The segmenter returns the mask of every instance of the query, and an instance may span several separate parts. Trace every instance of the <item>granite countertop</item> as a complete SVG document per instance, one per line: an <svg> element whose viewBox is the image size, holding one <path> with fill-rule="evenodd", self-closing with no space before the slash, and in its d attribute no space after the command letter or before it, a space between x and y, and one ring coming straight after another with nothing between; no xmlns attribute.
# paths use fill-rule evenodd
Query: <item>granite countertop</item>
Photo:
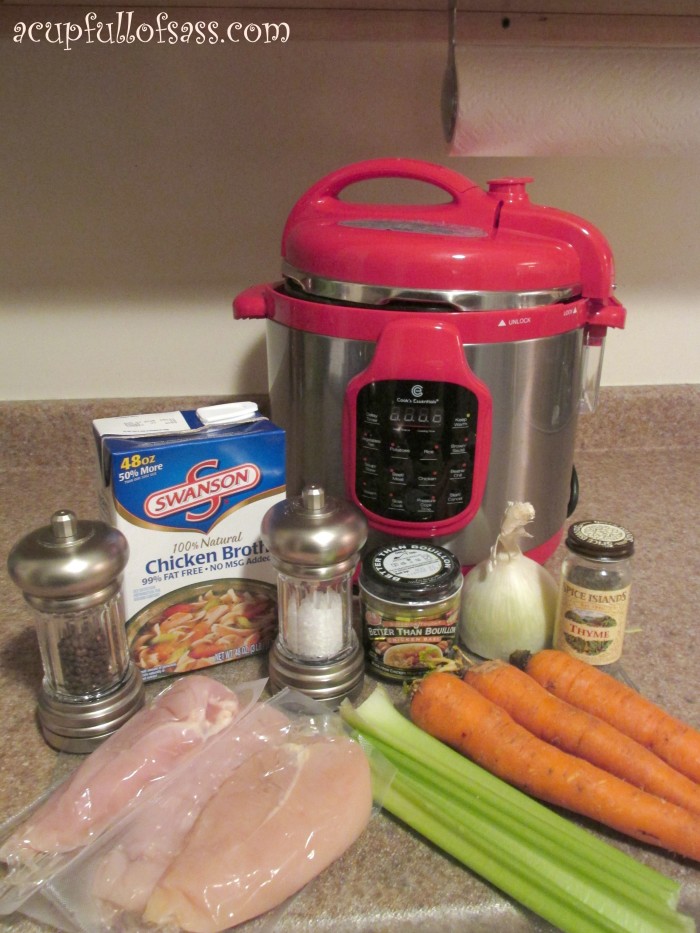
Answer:
<svg viewBox="0 0 700 933"><path fill-rule="evenodd" d="M698 495L698 446L700 442L700 386L669 386L603 390L598 412L580 419L576 459L581 491L575 518L600 517L623 524L634 532L637 544L631 607L623 659L624 671L646 696L700 729L699 671L700 651L696 640L698 596L697 554L700 549ZM71 508L81 517L97 517L94 454L90 429L92 417L171 409L221 401L189 398L0 403L0 508L0 589L3 611L0 617L0 821L10 817L78 763L76 756L58 755L44 743L35 720L35 705L41 678L41 664L30 611L6 573L6 559L12 544L26 533L47 523L54 509ZM395 929L501 931L547 930L551 929L380 811L355 846L295 898L273 924L275 930L363 930L378 933ZM700 922L700 870L697 865L589 826L595 832L646 863L683 882L682 908ZM224 665L213 670L225 682L235 683L266 675L264 657ZM49 929L22 916L0 917L0 928L25 933ZM547 565L557 575L563 549L561 545ZM365 693L374 686L368 676Z"/></svg>

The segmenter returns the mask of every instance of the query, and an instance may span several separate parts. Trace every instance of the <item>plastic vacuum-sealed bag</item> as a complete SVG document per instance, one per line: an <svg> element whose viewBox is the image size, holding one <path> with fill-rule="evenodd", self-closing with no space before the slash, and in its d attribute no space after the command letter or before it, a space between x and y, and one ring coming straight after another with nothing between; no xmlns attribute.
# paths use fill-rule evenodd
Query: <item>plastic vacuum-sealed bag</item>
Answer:
<svg viewBox="0 0 700 933"><path fill-rule="evenodd" d="M0 886L0 914L16 911L35 889L64 869L88 846L121 820L138 804L145 802L161 783L174 782L176 776L196 753L248 712L260 697L265 685L264 680L249 683L236 690L231 690L213 679L200 675L192 675L172 683L83 761L69 777L0 829L0 860L5 870Z"/></svg>
<svg viewBox="0 0 700 933"><path fill-rule="evenodd" d="M61 928L76 933L119 930L222 931L275 910L336 859L359 837L371 817L372 797L369 764L362 748L347 736L339 717L292 691L284 691L266 702L256 702L191 756L187 763L95 840L89 843L67 866L46 881L27 906L31 909L51 909Z"/></svg>

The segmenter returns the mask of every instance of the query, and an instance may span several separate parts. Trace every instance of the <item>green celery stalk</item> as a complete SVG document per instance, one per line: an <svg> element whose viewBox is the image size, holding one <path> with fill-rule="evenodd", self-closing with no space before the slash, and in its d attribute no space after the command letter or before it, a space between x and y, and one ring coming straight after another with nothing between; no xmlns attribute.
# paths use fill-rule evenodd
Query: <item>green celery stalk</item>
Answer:
<svg viewBox="0 0 700 933"><path fill-rule="evenodd" d="M625 856L624 863L628 873L600 871L601 854L597 853L594 861L579 847L563 846L561 834L549 832L546 825L543 832L527 820L522 820L519 815L494 806L480 795L469 792L429 767L402 754L378 739L372 739L370 744L403 774L421 783L430 790L438 793L451 804L474 812L487 819L489 824L507 832L512 840L536 845L535 858L544 853L557 865L571 873L571 885L581 882L599 889L603 898L612 890L615 904L624 896L633 905L644 907L646 911L656 911L661 902L664 915L670 906L664 892L641 887L636 873L639 863ZM606 859L613 847L603 844L602 858Z"/></svg>
<svg viewBox="0 0 700 933"><path fill-rule="evenodd" d="M495 814L501 811L511 819L524 822L531 831L545 834L552 839L579 851L582 860L589 860L593 864L603 859L607 870L643 889L658 893L669 906L676 907L681 885L659 872L640 863L498 778L422 730L397 711L385 689L379 685L357 710L346 700L339 710L345 721L363 735L381 740L407 758L429 767L470 794L476 795L493 805Z"/></svg>
<svg viewBox="0 0 700 933"><path fill-rule="evenodd" d="M426 810L425 801L417 802L408 795L400 773L382 798L382 805L390 812L434 844L507 894L563 930L578 933L602 933L603 927L597 922L575 922L569 909L543 896L538 885L503 862L500 852L486 852L472 841L479 836L462 825L450 827Z"/></svg>
<svg viewBox="0 0 700 933"><path fill-rule="evenodd" d="M391 787L403 800L399 803L394 797L387 808L393 812L403 803L413 807L414 819L420 811L430 839L454 857L527 907L565 931L572 933L669 933L692 929L692 921L662 903L638 903L632 895L624 896L598 878L592 879L581 876L572 865L564 866L554 857L541 850L537 837L516 838L506 829L492 824L488 817L474 813L469 807L451 800L449 796L399 771Z"/></svg>
<svg viewBox="0 0 700 933"><path fill-rule="evenodd" d="M381 805L448 853L539 914L570 933L597 933L604 930L633 933L695 929L691 919L675 912L681 885L597 838L486 771L415 726L395 709L385 689L378 687L356 711L347 700L341 707L342 718L398 770L393 780L378 793ZM373 762L375 781L382 775Z"/></svg>

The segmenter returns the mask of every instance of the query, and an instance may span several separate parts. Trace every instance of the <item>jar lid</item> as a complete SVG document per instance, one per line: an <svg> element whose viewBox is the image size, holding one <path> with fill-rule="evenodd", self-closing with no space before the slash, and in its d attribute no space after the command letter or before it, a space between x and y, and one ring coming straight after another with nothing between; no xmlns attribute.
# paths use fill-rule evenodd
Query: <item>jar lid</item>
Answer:
<svg viewBox="0 0 700 933"><path fill-rule="evenodd" d="M362 512L349 502L326 495L322 487L314 484L305 487L300 496L290 497L272 506L263 517L261 531L263 541L270 551L276 566L286 572L318 576L342 571L346 565L354 566L368 534L367 522Z"/></svg>
<svg viewBox="0 0 700 933"><path fill-rule="evenodd" d="M54 608L52 601L80 601L97 594L103 595L105 589L118 582L128 559L128 543L121 532L101 521L79 520L71 510L59 510L52 515L50 524L28 534L14 545L8 558L8 571L15 584L22 589L28 602L40 609Z"/></svg>
<svg viewBox="0 0 700 933"><path fill-rule="evenodd" d="M360 582L367 592L382 599L405 603L442 599L454 595L462 585L462 576L460 564L452 553L438 546L425 543L404 543L381 546L364 557Z"/></svg>
<svg viewBox="0 0 700 933"><path fill-rule="evenodd" d="M587 520L575 523L569 528L565 544L570 550L592 559L609 560L623 559L632 556L634 552L634 536L622 526L607 522L595 520Z"/></svg>

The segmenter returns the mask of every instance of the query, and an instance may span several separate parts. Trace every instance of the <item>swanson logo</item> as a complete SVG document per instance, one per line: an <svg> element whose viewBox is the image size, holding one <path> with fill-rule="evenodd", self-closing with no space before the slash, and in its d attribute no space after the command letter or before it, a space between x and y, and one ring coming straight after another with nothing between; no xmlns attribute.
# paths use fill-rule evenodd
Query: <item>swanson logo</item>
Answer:
<svg viewBox="0 0 700 933"><path fill-rule="evenodd" d="M195 465L187 472L185 482L150 494L145 500L144 507L145 514L154 519L166 517L184 511L186 521L195 522L214 514L219 508L223 497L239 493L253 487L260 481L261 473L258 467L250 463L240 465L216 472L203 473L207 470L215 470L219 464L218 460L206 460ZM192 511L201 507L203 511Z"/></svg>

